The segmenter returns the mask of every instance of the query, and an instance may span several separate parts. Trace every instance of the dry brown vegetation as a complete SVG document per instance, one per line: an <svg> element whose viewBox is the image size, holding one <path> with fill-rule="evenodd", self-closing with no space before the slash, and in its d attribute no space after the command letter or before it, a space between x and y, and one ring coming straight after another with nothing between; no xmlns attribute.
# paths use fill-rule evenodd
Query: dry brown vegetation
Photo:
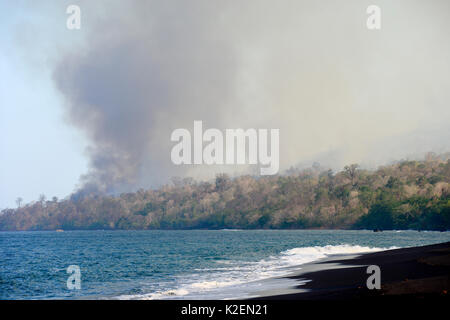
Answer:
<svg viewBox="0 0 450 320"><path fill-rule="evenodd" d="M47 200L42 196L39 200L14 209L4 209L0 216L0 230L111 229L179 229L202 228L371 228L376 229L421 229L444 230L450 229L450 165L449 154L437 156L430 153L425 161L403 161L371 171L361 169L356 165L347 166L343 171L336 173L316 166L305 170L290 170L284 175L259 177L243 176L231 179L225 174L219 174L213 182L197 182L192 179L173 179L173 183L155 190L141 190L116 196L104 195L73 196L60 202L55 198Z"/></svg>

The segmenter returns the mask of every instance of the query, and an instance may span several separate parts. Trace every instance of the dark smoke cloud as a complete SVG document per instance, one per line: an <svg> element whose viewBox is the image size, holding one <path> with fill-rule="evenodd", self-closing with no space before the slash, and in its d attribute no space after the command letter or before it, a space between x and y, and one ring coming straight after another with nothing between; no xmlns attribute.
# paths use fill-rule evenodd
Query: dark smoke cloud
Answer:
<svg viewBox="0 0 450 320"><path fill-rule="evenodd" d="M166 182L171 176L188 175L207 177L219 170L237 172L239 168L176 167L170 163L170 133L177 128L192 128L193 120L202 120L207 127L228 128L280 128L281 164L283 168L331 154L335 166L356 162L381 162L392 157L449 147L449 91L450 47L447 39L450 21L448 1L435 1L433 5L420 1L379 1L382 11L382 31L370 32L365 27L367 2L362 1L285 1L176 1L86 2L81 3L82 12L90 19L83 20L82 28L87 35L86 45L72 53L63 55L53 70L56 87L65 96L68 119L86 134L91 144L87 151L90 161L90 171L81 178L84 191L121 192ZM415 142L418 135L425 135L420 145ZM430 126L441 129L431 132L424 129Z"/></svg>
<svg viewBox="0 0 450 320"><path fill-rule="evenodd" d="M159 5L157 15L150 4L144 5L136 1L119 20L114 19L119 12L110 13L111 19L98 24L89 36L87 50L79 54L64 57L55 70L54 77L59 89L67 99L68 114L72 122L86 132L92 144L87 150L90 161L90 172L82 177L83 187L89 191L114 192L127 190L143 183L142 178L151 175L151 183L160 182L167 178L169 167L176 175L176 169L170 165L170 132L175 128L191 124L194 119L209 120L209 125L219 125L220 110L231 103L230 98L237 64L233 59L234 54L221 38L214 35L221 28L212 21L219 19L220 11L208 9L204 2L177 3L167 7ZM152 12L150 18L141 13ZM205 9L209 11L204 18L202 14Z"/></svg>

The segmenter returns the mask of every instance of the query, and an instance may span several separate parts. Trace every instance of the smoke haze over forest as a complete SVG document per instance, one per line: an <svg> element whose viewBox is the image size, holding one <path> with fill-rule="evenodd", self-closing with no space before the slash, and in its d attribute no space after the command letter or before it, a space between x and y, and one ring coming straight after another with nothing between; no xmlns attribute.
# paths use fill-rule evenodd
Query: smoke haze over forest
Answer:
<svg viewBox="0 0 450 320"><path fill-rule="evenodd" d="M280 169L285 170L293 166L309 166L315 161L337 170L350 163L359 163L364 167L373 167L394 160L421 155L428 151L445 152L450 149L450 43L447 38L450 27L450 3L446 1L378 1L382 14L382 30L370 31L366 27L368 1L282 1L126 1L76 1L82 11L81 31L64 30L66 15L56 18L59 11L65 12L64 6L51 7L48 3L30 5L30 11L39 12L22 25L14 24L15 43L30 66L42 55L55 92L61 102L58 106L64 118L86 141L87 172L82 173L78 186L87 191L102 191L116 193L162 185L174 176L208 179L221 172L232 174L255 173L255 168L244 166L175 166L170 162L170 133L177 128L192 128L193 120L202 120L206 128L280 128ZM29 34L25 45L17 36L37 29L36 41ZM46 32L39 30L39 24L46 19Z"/></svg>

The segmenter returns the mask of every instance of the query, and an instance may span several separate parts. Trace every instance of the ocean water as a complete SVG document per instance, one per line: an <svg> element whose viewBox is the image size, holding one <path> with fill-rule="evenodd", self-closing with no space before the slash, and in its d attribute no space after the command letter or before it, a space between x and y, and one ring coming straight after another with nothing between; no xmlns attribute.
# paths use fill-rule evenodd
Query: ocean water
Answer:
<svg viewBox="0 0 450 320"><path fill-rule="evenodd" d="M257 292L279 286L290 285L288 280L279 278L301 268L302 264L314 261L335 254L356 254L365 252L430 244L450 241L450 232L387 231L376 233L369 231L289 230L216 230L156 231L78 231L54 232L0 232L0 299L225 299L255 296ZM67 289L68 265L78 265L81 273L81 290L71 290Z"/></svg>

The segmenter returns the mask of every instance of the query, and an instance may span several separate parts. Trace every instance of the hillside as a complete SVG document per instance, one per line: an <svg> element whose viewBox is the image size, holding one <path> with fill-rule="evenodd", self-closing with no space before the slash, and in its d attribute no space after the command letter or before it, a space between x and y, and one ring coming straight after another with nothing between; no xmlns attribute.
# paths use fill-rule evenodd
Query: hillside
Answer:
<svg viewBox="0 0 450 320"><path fill-rule="evenodd" d="M4 209L0 216L0 230L111 229L178 229L201 228L345 228L450 230L450 160L448 154L439 156L429 155L425 161L403 161L371 171L359 169L358 165L350 165L337 174L316 165L306 170L291 170L285 175L257 177L243 176L232 179L223 174L217 176L214 182L196 182L191 179L174 179L173 183L156 190L140 190L134 193L125 193L118 196L98 195L72 197L59 201L55 198L48 201L44 198L15 209Z"/></svg>

